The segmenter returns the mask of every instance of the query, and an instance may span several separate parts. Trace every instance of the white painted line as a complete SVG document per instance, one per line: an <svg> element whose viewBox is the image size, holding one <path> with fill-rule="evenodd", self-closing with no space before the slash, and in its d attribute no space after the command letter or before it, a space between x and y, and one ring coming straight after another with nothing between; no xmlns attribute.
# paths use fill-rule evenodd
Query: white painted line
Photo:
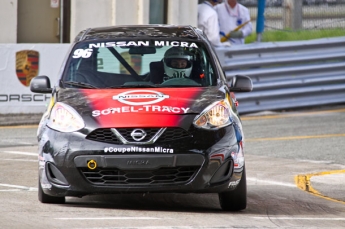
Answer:
<svg viewBox="0 0 345 229"><path fill-rule="evenodd" d="M30 187L16 185L6 184L1 184L0 182L0 186L7 187L16 188L25 189L29 189Z"/></svg>
<svg viewBox="0 0 345 229"><path fill-rule="evenodd" d="M30 191L36 192L39 190L36 188L30 187L32 188L27 189L29 190L19 189L0 189L0 192L14 192L27 191L32 192Z"/></svg>
<svg viewBox="0 0 345 229"><path fill-rule="evenodd" d="M37 188L22 186L17 185L5 184L1 184L0 182L0 186L5 187L20 189L30 191L36 191L37 189Z"/></svg>
<svg viewBox="0 0 345 229"><path fill-rule="evenodd" d="M73 218L56 218L54 219L65 220L147 220L162 219L164 218L148 217L107 217L91 218L79 217L75 217ZM166 219L165 217L164 219Z"/></svg>
<svg viewBox="0 0 345 229"><path fill-rule="evenodd" d="M335 162L333 161L324 161L310 160L298 160L296 161L303 162L311 163L318 164L331 164Z"/></svg>
<svg viewBox="0 0 345 229"><path fill-rule="evenodd" d="M218 225L216 226L211 227L209 226L151 226L133 227L122 227L97 227L87 228L90 229L135 229L133 228L138 229L219 229L238 228L227 225ZM73 228L76 229L86 229L84 228ZM257 228L259 227L254 227Z"/></svg>
<svg viewBox="0 0 345 229"><path fill-rule="evenodd" d="M264 219L273 220L271 219L280 220L320 220L325 221L323 220L332 221L345 221L345 218L312 218L308 217L310 218L294 217L253 217L251 218L258 219Z"/></svg>
<svg viewBox="0 0 345 229"><path fill-rule="evenodd" d="M262 185L266 184L273 185L277 185L281 186L297 188L295 184L288 183L282 182L273 181L269 180L262 180L254 178L247 178L247 181L255 182L255 185L259 185L263 184Z"/></svg>
<svg viewBox="0 0 345 229"><path fill-rule="evenodd" d="M29 162L38 162L38 160L34 160L30 159L26 160L27 159L2 159L2 161L14 161Z"/></svg>
<svg viewBox="0 0 345 229"><path fill-rule="evenodd" d="M21 152L19 151L0 151L0 153L17 154L20 155L37 156L36 157L38 156L38 153Z"/></svg>
<svg viewBox="0 0 345 229"><path fill-rule="evenodd" d="M0 192L7 192L22 191L33 191L37 192L38 190L38 188L34 188L32 187L27 190L19 189L4 189L0 190Z"/></svg>
<svg viewBox="0 0 345 229"><path fill-rule="evenodd" d="M11 140L7 140L3 139L2 142L7 144L11 144L11 145L13 144L23 146L33 146L37 144L38 143L28 142L18 142Z"/></svg>

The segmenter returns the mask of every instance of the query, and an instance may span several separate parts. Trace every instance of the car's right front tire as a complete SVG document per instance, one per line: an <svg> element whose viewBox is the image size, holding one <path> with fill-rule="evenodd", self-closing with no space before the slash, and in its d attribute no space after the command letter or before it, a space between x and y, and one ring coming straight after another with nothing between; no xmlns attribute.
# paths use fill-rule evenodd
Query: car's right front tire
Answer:
<svg viewBox="0 0 345 229"><path fill-rule="evenodd" d="M38 183L38 198L41 203L50 203L61 204L65 203L65 197L57 197L48 195L44 193L41 185L39 181Z"/></svg>
<svg viewBox="0 0 345 229"><path fill-rule="evenodd" d="M241 179L237 187L233 191L220 193L218 194L220 203L222 209L226 211L240 211L246 209L247 203L247 193L246 174L245 167L243 167L243 171Z"/></svg>

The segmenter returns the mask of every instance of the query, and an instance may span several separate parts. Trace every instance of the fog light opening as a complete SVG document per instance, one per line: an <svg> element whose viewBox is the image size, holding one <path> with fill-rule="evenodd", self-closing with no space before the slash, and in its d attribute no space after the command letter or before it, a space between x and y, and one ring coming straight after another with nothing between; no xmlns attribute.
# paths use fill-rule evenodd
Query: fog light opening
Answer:
<svg viewBox="0 0 345 229"><path fill-rule="evenodd" d="M60 171L59 169L55 167L56 166L51 163L47 163L46 170L46 174L48 179L52 182L59 185L68 185L68 182L64 176Z"/></svg>
<svg viewBox="0 0 345 229"><path fill-rule="evenodd" d="M87 167L92 170L96 169L97 167L97 162L94 160L89 160L87 163Z"/></svg>
<svg viewBox="0 0 345 229"><path fill-rule="evenodd" d="M224 177L228 177L232 171L231 166L231 162L228 162L227 165L225 172Z"/></svg>

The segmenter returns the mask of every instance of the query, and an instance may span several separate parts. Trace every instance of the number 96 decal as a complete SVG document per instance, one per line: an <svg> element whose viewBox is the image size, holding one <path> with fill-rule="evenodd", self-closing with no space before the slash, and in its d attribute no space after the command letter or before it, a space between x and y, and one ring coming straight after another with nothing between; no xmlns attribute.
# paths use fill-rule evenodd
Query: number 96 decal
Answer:
<svg viewBox="0 0 345 229"><path fill-rule="evenodd" d="M74 52L73 58L89 58L92 54L93 50L91 49L76 49Z"/></svg>

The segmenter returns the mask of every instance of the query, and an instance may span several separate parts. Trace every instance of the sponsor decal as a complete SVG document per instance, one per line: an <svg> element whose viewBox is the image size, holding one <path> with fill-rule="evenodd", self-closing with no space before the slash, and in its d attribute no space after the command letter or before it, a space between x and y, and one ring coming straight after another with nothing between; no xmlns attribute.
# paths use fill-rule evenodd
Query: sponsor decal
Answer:
<svg viewBox="0 0 345 229"><path fill-rule="evenodd" d="M89 44L89 49L95 48L106 47L112 47L135 46L150 46L150 42L148 41L119 41L115 42L103 42L99 43ZM191 42L173 41L154 41L154 46L160 46L158 47L166 46L181 47L198 48L198 47L195 43Z"/></svg>
<svg viewBox="0 0 345 229"><path fill-rule="evenodd" d="M179 126L184 119L184 115L189 113L192 105L197 97L198 99L205 89L197 87L199 88L179 88L178 90L174 88L136 89L121 89L111 90L107 89L101 90L92 90L82 89L80 90L88 100L91 109L90 116L96 119L100 126L105 127L123 127L123 126L136 128L149 127L166 127ZM134 104L136 105L130 105L127 103Z"/></svg>
<svg viewBox="0 0 345 229"><path fill-rule="evenodd" d="M126 106L109 108L102 110L96 110L92 111L92 116L95 117L103 115L104 116L111 114L130 113L147 112L151 112L172 113L176 114L183 113L188 113L186 112L190 109L189 108L181 107L176 107L152 105L146 105L141 107L133 106Z"/></svg>
<svg viewBox="0 0 345 229"><path fill-rule="evenodd" d="M228 188L233 188L237 186L239 184L240 180L236 180L238 181L231 181L228 186Z"/></svg>
<svg viewBox="0 0 345 229"><path fill-rule="evenodd" d="M151 90L134 90L130 91L126 91L115 96L113 96L113 99L125 104L130 105L144 105L156 103L160 102L167 98L169 98L169 95L164 95L163 93ZM141 100L139 101L134 101L136 100Z"/></svg>
<svg viewBox="0 0 345 229"><path fill-rule="evenodd" d="M52 185L50 184L41 184L41 187L44 189L51 189Z"/></svg>
<svg viewBox="0 0 345 229"><path fill-rule="evenodd" d="M17 77L21 83L25 86L29 86L32 79L33 78L38 75L39 63L39 54L37 51L31 50L21 50L23 51L16 52L16 73Z"/></svg>
<svg viewBox="0 0 345 229"><path fill-rule="evenodd" d="M95 117L103 115L103 116L111 114L130 113L150 112L169 113L177 114L182 113L187 113L189 109L188 107L177 107L169 106L149 105L151 104L158 103L170 97L169 96L157 91L149 90L132 90L130 91L126 91L114 96L113 95L113 100L117 100L118 102L126 104L132 106L126 106L112 107L106 108L102 110L96 110L92 111L92 116Z"/></svg>
<svg viewBox="0 0 345 229"><path fill-rule="evenodd" d="M72 57L75 58L89 58L92 54L93 50L91 49L76 49L74 52Z"/></svg>
<svg viewBox="0 0 345 229"><path fill-rule="evenodd" d="M133 146L135 147L122 148L118 147L108 147L104 148L104 153L124 153L128 152L129 153L133 152L146 153L170 153L170 154L174 153L174 150L170 148L158 147L142 148L144 147L137 147Z"/></svg>
<svg viewBox="0 0 345 229"><path fill-rule="evenodd" d="M124 47L131 46L129 47L149 46L153 44L149 41L119 41L115 42L107 42L93 43L89 44L89 47L85 49L76 49L73 54L72 58L90 58L93 52L93 48L99 48L120 47ZM195 43L191 42L173 41L154 41L154 46L157 47L161 47L165 46L193 48L198 48L198 47ZM136 72L140 72L139 65L141 65L141 56L139 55L131 55L132 60L128 60L128 58L126 59L126 52L120 54L123 56L130 65L134 65L134 67L133 67ZM120 70L127 71L125 70L127 69L123 68Z"/></svg>
<svg viewBox="0 0 345 229"><path fill-rule="evenodd" d="M0 102L10 102L14 101L21 102L40 102L49 101L51 98L51 96L47 94L0 94Z"/></svg>

